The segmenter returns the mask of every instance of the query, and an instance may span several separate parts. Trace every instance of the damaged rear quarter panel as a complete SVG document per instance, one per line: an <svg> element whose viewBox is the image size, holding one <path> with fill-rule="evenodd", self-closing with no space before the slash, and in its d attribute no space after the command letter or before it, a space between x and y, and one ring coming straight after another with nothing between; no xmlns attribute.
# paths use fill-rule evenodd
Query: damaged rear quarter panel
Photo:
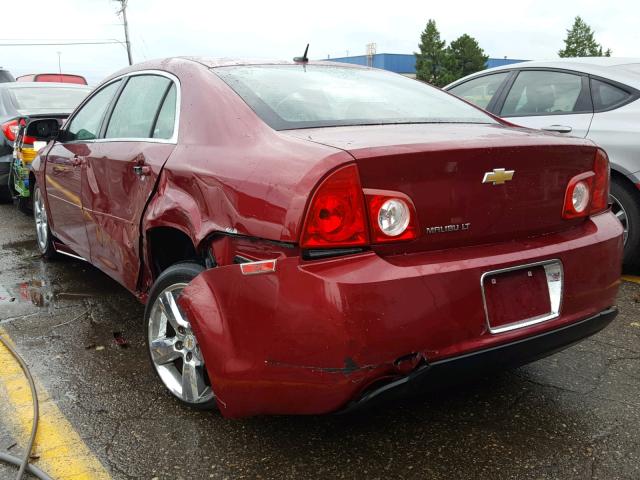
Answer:
<svg viewBox="0 0 640 480"><path fill-rule="evenodd" d="M183 229L189 231L196 245L214 230L235 229L238 234L286 242L296 242L300 223L309 194L321 178L330 170L354 159L344 151L287 135L271 129L223 82L212 72L200 68L182 77L182 103L179 142L164 168L164 182L150 205L147 226L157 226L164 222L182 225Z"/></svg>
<svg viewBox="0 0 640 480"><path fill-rule="evenodd" d="M392 365L396 356L389 351L367 351L365 335L357 334L362 325L349 322L349 306L344 303L339 285L328 283L312 274L300 274L300 259L295 256L278 260L275 274L243 276L238 265L229 265L207 270L194 279L184 290L179 301L188 316L197 335L222 413L229 417L263 414L306 413L324 413L336 410L371 381L396 372Z"/></svg>
<svg viewBox="0 0 640 480"><path fill-rule="evenodd" d="M177 229L188 235L197 251L204 251L203 241L215 232L231 232L256 238L293 243L297 242L303 214L310 194L317 184L331 170L354 159L348 154L338 149L296 138L273 130L257 117L244 101L213 73L194 62L186 62L173 72L180 78L182 95L179 140L160 177L156 193L150 201L141 225L144 244L148 230L157 227L169 227ZM146 260L141 283L143 291L147 290L152 282L149 253L146 246L142 257Z"/></svg>

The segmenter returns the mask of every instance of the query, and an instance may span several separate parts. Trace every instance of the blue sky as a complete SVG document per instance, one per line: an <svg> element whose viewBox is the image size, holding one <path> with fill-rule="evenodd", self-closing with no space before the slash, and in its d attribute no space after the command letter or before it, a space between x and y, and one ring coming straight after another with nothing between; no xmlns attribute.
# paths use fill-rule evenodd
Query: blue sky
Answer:
<svg viewBox="0 0 640 480"><path fill-rule="evenodd" d="M489 56L535 59L555 58L573 18L579 14L595 29L597 41L613 50L615 56L640 57L640 3L636 0L618 0L608 1L578 0L457 1L400 0L395 2L381 1L290 0L221 2L213 0L129 0L129 15L134 61L178 55L196 55L271 58L290 58L301 53L306 43L310 42L310 58L364 54L366 43L376 42L378 52L410 53L416 50L420 34L429 18L435 18L444 40L450 41L464 33L475 36ZM22 2L10 2L21 10L15 22L3 22L0 44L27 39L98 39L123 39L122 28L116 15L118 3L108 0L31 0L27 8ZM82 46L0 47L0 64L16 75L36 72L57 71L59 50L63 72L84 74L93 84L127 64L126 53L121 44Z"/></svg>

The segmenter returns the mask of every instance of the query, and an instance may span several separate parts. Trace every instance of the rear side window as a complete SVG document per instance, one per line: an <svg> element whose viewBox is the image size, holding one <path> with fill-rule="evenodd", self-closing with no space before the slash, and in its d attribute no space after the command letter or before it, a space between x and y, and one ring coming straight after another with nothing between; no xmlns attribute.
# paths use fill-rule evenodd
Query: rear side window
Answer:
<svg viewBox="0 0 640 480"><path fill-rule="evenodd" d="M496 93L498 88L511 72L503 72L495 74L483 76L479 78L473 79L450 89L449 91L457 96L466 100L482 108L486 108Z"/></svg>
<svg viewBox="0 0 640 480"><path fill-rule="evenodd" d="M97 138L104 114L119 86L121 81L119 80L110 84L99 91L89 99L86 103L73 118L66 129L68 133L67 140L92 140Z"/></svg>
<svg viewBox="0 0 640 480"><path fill-rule="evenodd" d="M605 110L611 108L624 102L630 97L630 94L626 91L610 84L596 79L591 79L591 88L594 107L597 110Z"/></svg>
<svg viewBox="0 0 640 480"><path fill-rule="evenodd" d="M170 139L173 135L175 122L176 106L176 86L173 84L170 89L165 98L154 127L153 138L166 139Z"/></svg>
<svg viewBox="0 0 640 480"><path fill-rule="evenodd" d="M166 77L155 75L139 75L130 77L117 102L112 113L106 132L105 138L151 138L153 125L159 108L171 81Z"/></svg>
<svg viewBox="0 0 640 480"><path fill-rule="evenodd" d="M521 71L515 81L505 101L500 115L507 117L512 116L541 115L572 113L584 110L579 102L583 88L581 76L572 74L552 71Z"/></svg>

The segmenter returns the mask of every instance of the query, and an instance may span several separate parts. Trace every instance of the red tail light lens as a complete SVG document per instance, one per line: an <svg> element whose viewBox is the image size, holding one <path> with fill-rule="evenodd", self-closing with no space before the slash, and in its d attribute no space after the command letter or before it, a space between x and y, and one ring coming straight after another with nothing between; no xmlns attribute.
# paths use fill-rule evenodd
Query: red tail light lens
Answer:
<svg viewBox="0 0 640 480"><path fill-rule="evenodd" d="M23 118L19 123L18 120L13 120L5 123L1 125L2 132L9 141L14 142L18 134L20 126L26 125L26 124ZM25 144L33 144L36 140L35 138L27 136L23 136L22 142Z"/></svg>
<svg viewBox="0 0 640 480"><path fill-rule="evenodd" d="M607 155L603 149L597 149L594 164L594 168L595 176L594 180L590 213L592 214L600 212L608 208L609 197L610 171L609 160Z"/></svg>
<svg viewBox="0 0 640 480"><path fill-rule="evenodd" d="M302 231L300 244L304 248L319 248L349 246L364 246L369 242L365 219L364 198L356 165L349 165L334 172L325 179L318 187L311 200Z"/></svg>
<svg viewBox="0 0 640 480"><path fill-rule="evenodd" d="M368 209L371 240L375 243L383 243L414 239L418 237L418 232L415 208L410 198L402 193L382 190L364 189Z"/></svg>
<svg viewBox="0 0 640 480"><path fill-rule="evenodd" d="M597 149L594 160L593 171L589 171L576 176L571 179L566 190L563 212L563 218L570 219L583 217L601 212L608 208L609 186L610 179L609 162L606 154L602 149Z"/></svg>
<svg viewBox="0 0 640 480"><path fill-rule="evenodd" d="M19 124L17 120L13 120L2 124L1 128L4 135L11 142L15 141L19 128Z"/></svg>

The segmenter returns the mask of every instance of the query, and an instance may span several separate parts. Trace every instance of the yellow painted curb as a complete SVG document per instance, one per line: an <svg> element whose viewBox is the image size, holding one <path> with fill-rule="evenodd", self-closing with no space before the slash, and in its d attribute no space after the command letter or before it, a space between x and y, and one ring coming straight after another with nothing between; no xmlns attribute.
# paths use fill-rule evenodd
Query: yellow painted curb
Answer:
<svg viewBox="0 0 640 480"><path fill-rule="evenodd" d="M628 275L624 275L626 276L622 276L622 280L629 282L640 284L640 277L638 276Z"/></svg>
<svg viewBox="0 0 640 480"><path fill-rule="evenodd" d="M100 462L93 454L39 382L35 379L40 404L40 417L33 452L40 457L31 462L57 480L110 480L110 476ZM3 415L0 420L16 431L16 438L21 446L25 445L29 436L32 422L32 401L28 383L19 365L8 350L0 342L0 398L4 397L8 401L0 410ZM0 334L6 340L11 341L7 333L0 327ZM13 451L12 454L20 456L22 452Z"/></svg>

